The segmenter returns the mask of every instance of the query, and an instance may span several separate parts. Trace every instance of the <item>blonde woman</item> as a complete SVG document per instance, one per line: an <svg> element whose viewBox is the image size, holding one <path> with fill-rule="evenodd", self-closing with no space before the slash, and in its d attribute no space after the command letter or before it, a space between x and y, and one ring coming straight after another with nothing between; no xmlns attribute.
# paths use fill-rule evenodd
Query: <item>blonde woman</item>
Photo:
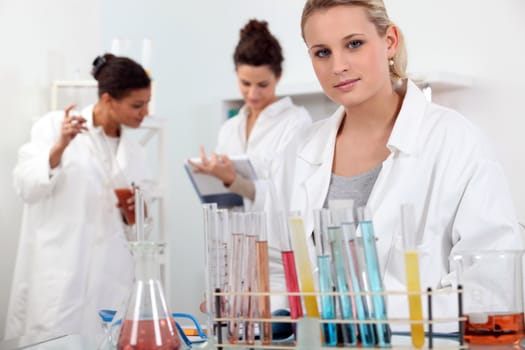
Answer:
<svg viewBox="0 0 525 350"><path fill-rule="evenodd" d="M522 247L515 213L503 171L486 139L478 129L458 112L430 103L412 81L406 78L406 51L400 29L390 21L383 0L307 0L303 12L301 26L303 37L316 75L326 95L341 106L331 117L316 123L302 136L300 144L288 150L288 154L273 171L280 194L289 209L301 211L305 219L305 225L312 251L313 209L324 207L330 199L352 199L357 206L367 205L371 210L376 231L378 255L385 288L392 290L405 290L405 277L400 219L400 205L411 202L415 208L422 287L445 288L454 285L455 277L449 266L449 255L464 249L518 249ZM403 302L392 301L388 304L390 317L407 316L408 306ZM456 311L453 302L434 309L444 313Z"/></svg>

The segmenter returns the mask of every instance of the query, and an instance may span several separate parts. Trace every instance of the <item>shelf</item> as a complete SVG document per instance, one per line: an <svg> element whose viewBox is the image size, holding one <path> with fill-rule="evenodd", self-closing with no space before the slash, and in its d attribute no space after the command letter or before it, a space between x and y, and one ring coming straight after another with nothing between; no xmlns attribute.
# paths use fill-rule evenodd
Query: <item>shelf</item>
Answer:
<svg viewBox="0 0 525 350"><path fill-rule="evenodd" d="M432 72L416 72L407 74L409 78L420 87L424 87L429 84L433 90L437 92L470 87L473 85L473 79L466 75L455 73L434 71ZM278 85L276 92L278 96L301 96L323 94L324 93L320 85L317 81L309 81L309 82L290 84ZM222 102L235 102L242 101L242 96L239 94L234 94L224 98Z"/></svg>
<svg viewBox="0 0 525 350"><path fill-rule="evenodd" d="M297 105L302 105L308 109L314 120L319 120L331 114L338 106L326 97L318 81L310 81L301 83L278 85L276 93L278 97L286 96L290 96ZM473 81L472 77L466 75L455 73L434 71L432 72L420 72L408 73L408 77L421 89L429 101L432 100L432 95L463 88L467 88L473 86ZM230 110L235 110L241 107L244 102L242 96L238 93L223 98L222 103L223 115L225 119L230 114Z"/></svg>
<svg viewBox="0 0 525 350"><path fill-rule="evenodd" d="M302 96L323 94L323 90L317 81L309 81L309 82L290 84L281 84L277 86L276 90L276 94L278 97L289 96L296 96L300 95ZM223 98L222 101L227 103L230 102L242 102L243 98L238 92L229 96Z"/></svg>
<svg viewBox="0 0 525 350"><path fill-rule="evenodd" d="M97 81L93 79L91 80L56 80L52 82L52 86L54 87L61 88L59 87L76 88L82 87L89 88L96 88L97 86Z"/></svg>
<svg viewBox="0 0 525 350"><path fill-rule="evenodd" d="M320 84L316 81L311 81L309 82L300 83L292 84L278 85L277 90L277 95L280 96L308 95L324 93Z"/></svg>
<svg viewBox="0 0 525 350"><path fill-rule="evenodd" d="M50 104L51 110L55 110L58 108L59 90L64 89L81 89L82 91L86 91L91 92L92 96L94 100L92 102L96 101L97 92L98 88L98 82L94 79L88 79L86 80L56 80L52 81L51 88L51 97ZM155 114L155 81L151 80L151 99L148 106L150 114ZM81 101L73 101L78 103Z"/></svg>
<svg viewBox="0 0 525 350"><path fill-rule="evenodd" d="M415 83L420 87L424 87L428 85L432 88L433 91L437 92L442 91L440 92L451 90L471 87L473 83L472 78L468 76L460 74L448 72L422 72L420 73L409 73L408 76Z"/></svg>

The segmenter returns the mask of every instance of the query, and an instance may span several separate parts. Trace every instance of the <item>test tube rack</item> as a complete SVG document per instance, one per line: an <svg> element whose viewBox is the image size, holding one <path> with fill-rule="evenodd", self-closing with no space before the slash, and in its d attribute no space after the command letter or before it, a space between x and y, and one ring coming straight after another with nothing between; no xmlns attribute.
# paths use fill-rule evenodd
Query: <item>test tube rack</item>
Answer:
<svg viewBox="0 0 525 350"><path fill-rule="evenodd" d="M319 320L319 324L328 323L344 324L351 323L357 324L364 323L376 324L380 322L387 323L391 325L407 325L407 330L412 323L423 323L425 330L425 345L418 349L457 349L469 349L464 337L464 323L467 319L463 314L463 293L462 286L443 290L433 290L429 288L418 293L403 291L385 291L381 293L364 292L360 293L340 293L336 292L328 293L296 293L280 292L260 293L256 292L246 293L233 293L217 292L213 293L216 305L221 305L221 301L231 296L264 296L269 295L294 296L298 295L302 297L313 295L317 297L328 295L335 297L343 295L353 296L364 295L368 297L379 294L386 297L394 295L407 297L415 294L427 300L427 318L417 321L413 321L407 318L390 318L385 321L369 320L364 321L358 320L345 320L339 319ZM224 334L228 323L232 321L241 323L246 321L253 322L267 322L272 323L281 322L298 323L289 317L277 316L268 319L256 318L234 318L222 316L218 307L214 314L210 315L211 322L214 326L213 343L217 350L240 349L263 349L286 350L303 350L345 348L350 349L363 349L362 345L350 346L339 345L332 347L323 346L314 348L311 344L301 344L300 335L297 342L293 340L283 341L279 340L269 344L263 344L259 341L247 343L240 338L236 344L229 343ZM433 318L432 314L433 300L436 295L448 295L456 295L458 313L456 317L446 318ZM434 331L435 325L457 323L457 336L451 336L451 345L436 345L436 339L440 337ZM415 347L398 344L393 340L389 349L395 350L410 349L416 349ZM322 333L320 329L318 343L322 345ZM404 343L408 343L411 333L407 332L406 337Z"/></svg>

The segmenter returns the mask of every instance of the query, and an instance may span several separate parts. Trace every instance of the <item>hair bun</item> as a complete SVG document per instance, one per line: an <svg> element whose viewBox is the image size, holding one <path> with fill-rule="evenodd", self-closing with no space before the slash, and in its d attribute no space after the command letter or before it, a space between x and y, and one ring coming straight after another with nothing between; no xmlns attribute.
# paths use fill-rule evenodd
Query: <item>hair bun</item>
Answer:
<svg viewBox="0 0 525 350"><path fill-rule="evenodd" d="M103 56L97 56L94 60L92 64L92 66L91 75L96 79L98 74L102 68L106 63L107 62L105 57Z"/></svg>
<svg viewBox="0 0 525 350"><path fill-rule="evenodd" d="M245 38L249 36L261 34L266 34L270 35L271 34L268 28L268 22L266 21L260 21L255 19L251 19L240 31L240 35L241 39Z"/></svg>

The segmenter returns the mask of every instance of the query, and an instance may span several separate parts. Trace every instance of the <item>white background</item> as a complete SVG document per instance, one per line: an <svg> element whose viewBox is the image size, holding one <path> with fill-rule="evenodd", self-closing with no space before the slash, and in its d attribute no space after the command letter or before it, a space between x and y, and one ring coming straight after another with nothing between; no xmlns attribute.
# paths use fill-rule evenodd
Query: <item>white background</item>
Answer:
<svg viewBox="0 0 525 350"><path fill-rule="evenodd" d="M28 138L31 121L49 109L50 84L53 79L87 78L91 62L96 55L109 49L112 38L124 37L136 40L148 37L153 41L152 72L157 87L156 110L158 115L169 118L168 126L168 229L172 258L172 281L169 301L174 311L198 314L198 305L203 295L203 237L200 206L183 169L182 160L196 155L201 144L210 150L214 147L218 128L222 119L220 100L237 93L232 55L240 27L250 18L266 19L283 46L286 60L282 85L297 85L315 80L300 34L299 23L303 0L140 1L134 0L91 1L69 0L30 1L26 0L0 0L0 92L2 129L0 167L0 229L2 241L0 245L0 339L3 332L20 225L22 202L13 192L11 173L16 160L16 151ZM473 77L472 88L435 95L435 101L459 110L480 127L492 141L507 174L520 220L525 222L525 186L521 183L525 175L524 100L525 62L525 2L521 0L494 2L474 0L386 0L391 17L405 33L409 54L409 72L440 71L461 73Z"/></svg>

